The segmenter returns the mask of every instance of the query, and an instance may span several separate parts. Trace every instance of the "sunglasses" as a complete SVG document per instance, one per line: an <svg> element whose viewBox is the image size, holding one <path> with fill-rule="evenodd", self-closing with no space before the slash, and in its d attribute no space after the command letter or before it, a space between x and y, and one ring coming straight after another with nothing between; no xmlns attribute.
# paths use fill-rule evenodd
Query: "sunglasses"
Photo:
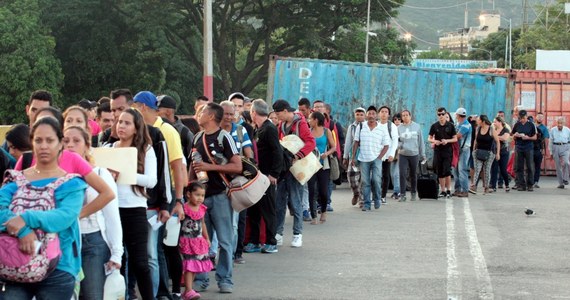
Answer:
<svg viewBox="0 0 570 300"><path fill-rule="evenodd" d="M438 116L442 116L446 115L446 113L437 113Z"/></svg>

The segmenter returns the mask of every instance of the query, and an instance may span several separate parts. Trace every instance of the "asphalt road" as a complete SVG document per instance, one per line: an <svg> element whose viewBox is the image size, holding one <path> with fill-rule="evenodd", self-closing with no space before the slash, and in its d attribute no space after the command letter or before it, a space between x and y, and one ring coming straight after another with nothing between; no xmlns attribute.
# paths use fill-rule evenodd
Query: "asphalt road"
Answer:
<svg viewBox="0 0 570 300"><path fill-rule="evenodd" d="M343 186L333 192L334 212L329 214L327 223L319 225L304 223L303 248L290 248L292 218L287 216L284 243L276 254L244 254L246 264L234 267L234 294L219 294L214 282L202 295L202 299L570 299L570 217L570 188L558 190L554 178L542 178L540 188L534 192L500 191L490 195L481 195L445 200L428 200L400 203L389 199L388 204L370 212L363 212L350 204L351 191ZM536 215L528 217L523 212L528 207L535 211Z"/></svg>

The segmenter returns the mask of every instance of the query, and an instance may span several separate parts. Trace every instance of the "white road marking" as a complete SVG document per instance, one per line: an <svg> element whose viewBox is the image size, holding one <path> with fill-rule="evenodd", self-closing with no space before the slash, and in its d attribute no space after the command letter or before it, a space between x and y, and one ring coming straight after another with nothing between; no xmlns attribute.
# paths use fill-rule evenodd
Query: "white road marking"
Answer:
<svg viewBox="0 0 570 300"><path fill-rule="evenodd" d="M465 221L465 227L471 255L473 258L475 271L478 283L479 299L494 299L493 290L485 259L478 239L474 221L470 208L468 198L463 198ZM448 262L449 260L449 249L448 251ZM449 241L448 243L448 250L449 248ZM449 232L448 237L449 239Z"/></svg>
<svg viewBox="0 0 570 300"><path fill-rule="evenodd" d="M455 218L453 212L453 201L450 199L446 199L446 214L447 236L447 300L459 299L461 292L461 280L457 264L456 249L455 239L456 235L455 224Z"/></svg>

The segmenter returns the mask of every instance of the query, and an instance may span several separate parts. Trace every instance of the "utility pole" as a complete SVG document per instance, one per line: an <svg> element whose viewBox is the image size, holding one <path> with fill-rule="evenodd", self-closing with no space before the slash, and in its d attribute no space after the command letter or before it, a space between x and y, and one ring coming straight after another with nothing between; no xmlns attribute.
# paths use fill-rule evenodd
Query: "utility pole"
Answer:
<svg viewBox="0 0 570 300"><path fill-rule="evenodd" d="M203 71L203 94L211 101L213 101L213 50L212 27L212 0L204 0L203 25L203 65L204 63Z"/></svg>
<svg viewBox="0 0 570 300"><path fill-rule="evenodd" d="M529 9L527 0L522 0L523 13L522 20L521 34L525 32L526 31L526 27L528 23L528 9Z"/></svg>
<svg viewBox="0 0 570 300"><path fill-rule="evenodd" d="M368 63L369 48L369 44L370 26L370 16L371 4L371 0L368 0L367 15L366 37L365 40L365 63Z"/></svg>

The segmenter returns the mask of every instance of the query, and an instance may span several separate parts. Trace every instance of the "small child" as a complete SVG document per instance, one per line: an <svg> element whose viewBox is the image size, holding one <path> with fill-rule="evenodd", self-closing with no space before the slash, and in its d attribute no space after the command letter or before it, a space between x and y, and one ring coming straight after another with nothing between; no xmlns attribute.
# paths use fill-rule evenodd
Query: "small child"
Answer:
<svg viewBox="0 0 570 300"><path fill-rule="evenodd" d="M185 219L182 221L179 244L180 250L183 260L183 267L185 287L185 291L183 295L183 300L198 299L202 296L192 289L195 273L200 273L209 272L213 266L208 254L210 242L204 220L204 216L206 212L207 208L203 203L205 196L205 190L203 185L198 182L192 182L186 187L184 192L187 202L184 206Z"/></svg>

